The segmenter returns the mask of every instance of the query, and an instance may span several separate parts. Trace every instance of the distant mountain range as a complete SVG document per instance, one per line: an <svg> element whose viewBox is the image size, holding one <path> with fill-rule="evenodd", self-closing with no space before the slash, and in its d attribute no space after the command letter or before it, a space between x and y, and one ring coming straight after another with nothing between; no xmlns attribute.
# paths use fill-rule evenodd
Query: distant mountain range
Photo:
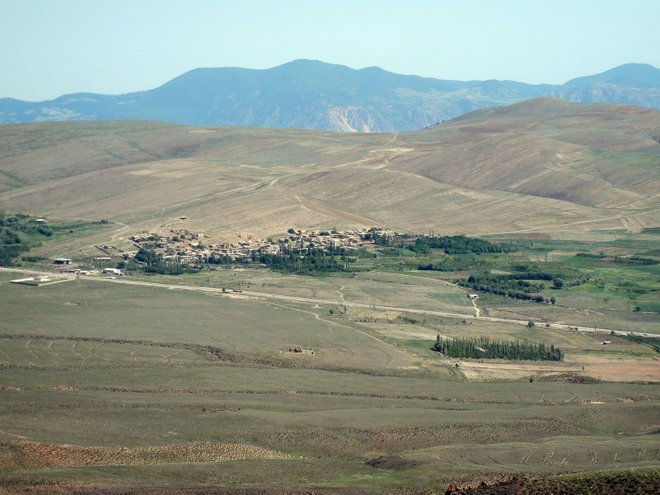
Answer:
<svg viewBox="0 0 660 495"><path fill-rule="evenodd" d="M28 102L8 98L0 99L0 123L5 124L48 121L142 119L193 125L221 125L324 130L350 132L390 132L418 130L480 108L507 105L543 96L550 96L578 103L620 103L660 109L660 69L644 64L627 64L596 75L576 78L562 85L533 85L512 81L455 81L396 74L374 67L356 70L343 66L308 60L297 60L277 67L265 70L234 68L203 68L192 70L152 90L116 95L77 93L42 102Z"/></svg>

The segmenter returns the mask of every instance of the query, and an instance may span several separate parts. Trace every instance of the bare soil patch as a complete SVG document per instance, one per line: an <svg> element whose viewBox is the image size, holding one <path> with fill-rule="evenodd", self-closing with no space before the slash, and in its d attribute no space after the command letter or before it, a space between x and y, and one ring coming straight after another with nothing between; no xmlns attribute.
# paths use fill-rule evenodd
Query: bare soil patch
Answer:
<svg viewBox="0 0 660 495"><path fill-rule="evenodd" d="M571 355L565 360L569 363L574 364L581 364L584 368L584 373L595 378L607 381L630 382L660 382L660 359L656 358L647 359L600 355L596 356L592 355Z"/></svg>
<svg viewBox="0 0 660 495"><path fill-rule="evenodd" d="M72 494L81 495L165 495L276 495L283 492L276 490L257 488L212 487L206 486L184 487L172 487L135 485L123 484L109 485L85 483L55 482L44 482L34 483L17 480L7 487L0 487L0 495L14 495L18 494L33 495L68 495ZM286 491L287 495L295 495L300 494L311 495L309 491L301 492ZM363 494L368 495L368 491Z"/></svg>
<svg viewBox="0 0 660 495"><path fill-rule="evenodd" d="M365 461L368 466L380 469L402 469L414 467L420 464L420 462L414 460L406 459L399 457L389 457L382 456Z"/></svg>
<svg viewBox="0 0 660 495"><path fill-rule="evenodd" d="M178 463L212 462L245 459L289 459L294 457L286 453L247 444L219 443L190 443L158 446L154 447L122 448L89 447L60 444L46 444L34 442L23 442L19 443L0 443L0 464L6 469L38 468L122 465L140 465Z"/></svg>
<svg viewBox="0 0 660 495"><path fill-rule="evenodd" d="M459 361L458 368L468 381L516 380L532 376L548 376L572 372L580 373L581 369L572 364L568 366L564 363L537 362L519 363L509 362L501 363L490 361L479 362L475 361Z"/></svg>
<svg viewBox="0 0 660 495"><path fill-rule="evenodd" d="M1 386L0 387L0 392L20 392L23 390L19 387L8 385L3 385Z"/></svg>

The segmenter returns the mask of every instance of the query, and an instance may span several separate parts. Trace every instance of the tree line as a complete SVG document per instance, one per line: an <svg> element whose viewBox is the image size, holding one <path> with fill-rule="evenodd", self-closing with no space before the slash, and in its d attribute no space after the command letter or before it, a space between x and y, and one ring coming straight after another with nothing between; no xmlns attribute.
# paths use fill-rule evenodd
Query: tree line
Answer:
<svg viewBox="0 0 660 495"><path fill-rule="evenodd" d="M510 252L516 249L514 246L507 244L495 244L483 239L469 237L462 235L457 235L453 236L419 236L412 245L408 247L411 251L422 254L426 254L430 253L432 249L442 249L447 254L467 254L472 253L477 254Z"/></svg>
<svg viewBox="0 0 660 495"><path fill-rule="evenodd" d="M207 265L261 264L267 266L272 270L303 275L310 275L333 272L348 271L348 265L356 260L347 256L343 250L326 251L318 248L309 247L302 250L287 249L281 254L264 253L259 250L253 251L248 259L237 260L227 256L210 256L204 260ZM130 262L121 262L120 268L128 270L143 271L147 273L154 273L176 275L186 272L198 272L202 265L191 266L181 263L178 257L165 258L160 254L151 249L141 248Z"/></svg>
<svg viewBox="0 0 660 495"><path fill-rule="evenodd" d="M522 300L529 300L541 303L548 302L543 296L538 293L545 288L544 284L528 282L531 280L553 280L553 275L548 273L540 272L523 272L512 274L495 274L487 273L474 275L470 275L467 279L462 279L458 281L459 285L479 291Z"/></svg>
<svg viewBox="0 0 660 495"><path fill-rule="evenodd" d="M129 270L140 270L149 273L153 273L173 275L178 275L187 271L196 271L182 265L177 257L164 259L163 256L150 249L140 248L131 262L127 263L122 263L117 267Z"/></svg>
<svg viewBox="0 0 660 495"><path fill-rule="evenodd" d="M543 343L535 343L524 341L512 342L492 341L488 338L484 337L477 339L443 339L438 335L432 349L453 358L475 358L521 360L538 360L559 361L563 360L564 354L559 348L552 345L548 346Z"/></svg>
<svg viewBox="0 0 660 495"><path fill-rule="evenodd" d="M476 269L485 265L484 261L478 258L472 257L465 257L445 256L442 260L435 262L420 263L417 267L418 270L427 271L436 271L447 272L464 271Z"/></svg>
<svg viewBox="0 0 660 495"><path fill-rule="evenodd" d="M273 270L287 272L302 275L316 274L334 272L348 271L348 264L354 260L344 254L336 255L317 248L306 249L305 254L290 252L286 254L262 254L258 256L258 262L267 266Z"/></svg>
<svg viewBox="0 0 660 495"><path fill-rule="evenodd" d="M395 235L384 233L374 232L370 232L366 238L374 241L377 246L384 247L397 247L401 249L407 249L418 254L429 254L434 249L441 249L447 254L470 254L499 253L515 251L517 247L509 243L496 244L483 239L468 237L464 235L444 236L437 236L433 234L414 237L408 234L399 234Z"/></svg>

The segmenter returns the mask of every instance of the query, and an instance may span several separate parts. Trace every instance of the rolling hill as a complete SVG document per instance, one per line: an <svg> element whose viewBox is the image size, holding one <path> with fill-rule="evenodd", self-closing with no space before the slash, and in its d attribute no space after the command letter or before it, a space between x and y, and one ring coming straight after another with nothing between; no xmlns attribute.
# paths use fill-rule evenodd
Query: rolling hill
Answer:
<svg viewBox="0 0 660 495"><path fill-rule="evenodd" d="M512 232L570 238L617 229L637 230L660 226L659 201L660 111L629 106L582 105L544 98L505 107L480 110L420 132L399 134L347 134L233 127L195 127L140 121L66 122L0 126L0 210L71 219L106 219L116 223L114 239L162 225L180 223L193 230L224 238L245 234L266 236L280 233L293 226L302 228L384 226L403 231L481 234Z"/></svg>
<svg viewBox="0 0 660 495"><path fill-rule="evenodd" d="M142 119L190 125L232 125L277 128L309 129L350 132L395 132L417 130L480 108L507 105L542 96L550 96L576 102L624 103L660 109L660 70L645 64L627 64L600 74L574 79L563 85L533 85L510 81L455 81L396 74L374 67L356 70L343 66L307 60L297 60L268 70L255 70L236 68L203 68L192 70L152 90L120 95L77 93L42 102L26 102L8 98L0 99L0 124L45 121Z"/></svg>

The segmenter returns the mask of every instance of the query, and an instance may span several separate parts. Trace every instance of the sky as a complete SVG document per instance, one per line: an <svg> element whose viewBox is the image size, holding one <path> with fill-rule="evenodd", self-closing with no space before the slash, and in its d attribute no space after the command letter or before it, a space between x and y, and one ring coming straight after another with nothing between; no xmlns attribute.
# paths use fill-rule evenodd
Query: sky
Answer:
<svg viewBox="0 0 660 495"><path fill-rule="evenodd" d="M357 69L374 66L397 73L456 80L512 80L534 84L547 83L560 84L576 77L595 74L628 62L647 63L660 68L660 0L0 0L0 96L37 102L74 92L118 94L155 88L191 69L202 67L237 67L265 69L303 58L348 66Z"/></svg>

